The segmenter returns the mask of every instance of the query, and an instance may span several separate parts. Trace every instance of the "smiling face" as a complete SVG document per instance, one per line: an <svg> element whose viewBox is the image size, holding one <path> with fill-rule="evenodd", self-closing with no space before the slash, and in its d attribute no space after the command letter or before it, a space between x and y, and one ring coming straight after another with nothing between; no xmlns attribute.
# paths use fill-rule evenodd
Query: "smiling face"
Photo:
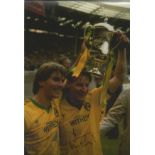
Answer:
<svg viewBox="0 0 155 155"><path fill-rule="evenodd" d="M69 84L69 92L73 99L74 98L76 100L81 102L82 100L83 102L88 92L88 88L90 81L90 79L86 76L82 75L80 76L76 79L76 80Z"/></svg>
<svg viewBox="0 0 155 155"><path fill-rule="evenodd" d="M64 84L65 78L63 74L59 71L54 71L47 80L39 82L40 88L40 89L44 94L46 98L52 100L50 99L58 98L60 97L62 93L62 89L64 88Z"/></svg>

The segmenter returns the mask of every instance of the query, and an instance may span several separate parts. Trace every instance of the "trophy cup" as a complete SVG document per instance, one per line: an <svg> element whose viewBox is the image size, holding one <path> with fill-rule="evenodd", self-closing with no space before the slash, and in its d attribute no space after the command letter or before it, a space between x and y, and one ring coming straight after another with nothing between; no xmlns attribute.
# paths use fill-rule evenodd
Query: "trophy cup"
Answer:
<svg viewBox="0 0 155 155"><path fill-rule="evenodd" d="M105 73L106 67L113 57L112 43L114 35L114 31L115 33L113 26L112 26L106 22L102 23L98 23L93 25L88 25L86 28L84 33L85 43L90 52L90 57L87 63L88 63L89 69L91 73L97 73L101 75Z"/></svg>

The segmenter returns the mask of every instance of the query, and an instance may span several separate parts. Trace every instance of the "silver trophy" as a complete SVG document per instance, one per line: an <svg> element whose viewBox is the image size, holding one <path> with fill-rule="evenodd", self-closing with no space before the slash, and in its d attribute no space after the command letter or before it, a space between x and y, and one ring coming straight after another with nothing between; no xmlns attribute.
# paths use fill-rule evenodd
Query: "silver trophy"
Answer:
<svg viewBox="0 0 155 155"><path fill-rule="evenodd" d="M90 58L88 62L88 64L90 72L95 73L101 74L101 75L105 73L106 67L111 60L112 59L114 58L114 51L113 51L117 44L119 43L116 38L115 31L112 25L108 24L106 20L104 23L99 23L92 25L87 25L84 32L85 43L90 52Z"/></svg>

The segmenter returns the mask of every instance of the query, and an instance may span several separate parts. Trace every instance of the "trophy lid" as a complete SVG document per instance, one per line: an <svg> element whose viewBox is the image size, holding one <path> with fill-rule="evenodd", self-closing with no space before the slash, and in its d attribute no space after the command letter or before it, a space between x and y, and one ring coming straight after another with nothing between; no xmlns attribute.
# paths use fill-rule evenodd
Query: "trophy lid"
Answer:
<svg viewBox="0 0 155 155"><path fill-rule="evenodd" d="M115 31L113 26L107 23L108 19L109 18L105 18L104 22L102 23L98 23L94 24L94 27L97 28L102 28L103 27L109 31L115 32L113 31Z"/></svg>

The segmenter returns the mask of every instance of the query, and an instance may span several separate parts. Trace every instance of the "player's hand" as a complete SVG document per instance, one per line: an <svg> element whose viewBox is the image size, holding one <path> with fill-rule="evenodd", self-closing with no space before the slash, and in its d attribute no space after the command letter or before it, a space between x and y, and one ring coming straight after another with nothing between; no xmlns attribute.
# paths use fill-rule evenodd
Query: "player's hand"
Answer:
<svg viewBox="0 0 155 155"><path fill-rule="evenodd" d="M128 36L127 38L126 34L118 31L119 32L115 32L115 37L117 38L117 42L119 42L118 48L122 49L123 48L127 48L125 47L129 46L129 41L130 43Z"/></svg>

